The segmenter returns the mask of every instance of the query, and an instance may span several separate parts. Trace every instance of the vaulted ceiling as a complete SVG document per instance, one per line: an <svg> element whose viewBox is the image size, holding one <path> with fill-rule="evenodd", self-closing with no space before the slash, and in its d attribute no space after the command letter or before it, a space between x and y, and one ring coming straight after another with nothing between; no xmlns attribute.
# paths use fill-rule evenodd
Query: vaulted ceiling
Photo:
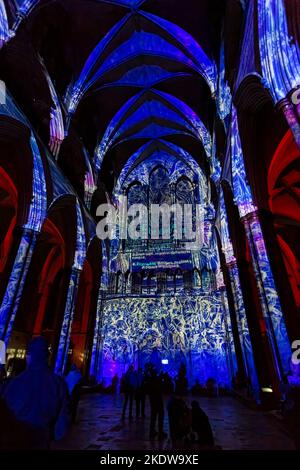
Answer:
<svg viewBox="0 0 300 470"><path fill-rule="evenodd" d="M95 197L99 200L104 197L104 191L112 191L114 183L128 159L141 147L148 142L162 139L183 149L193 156L205 173L209 172L208 158L213 128L217 127L214 96L218 86L217 73L219 58L222 19L226 3L222 0L187 0L183 2L167 0L41 0L31 2L32 8L17 30L16 36L3 48L1 73L17 98L22 98L28 113L46 141L49 121L48 112L52 100L44 77L41 62L46 67L63 107L66 136L60 152L58 162L77 190L82 193L88 158L99 189ZM7 7L10 12L10 22L14 23L12 1L6 1ZM21 66L16 68L16 60Z"/></svg>

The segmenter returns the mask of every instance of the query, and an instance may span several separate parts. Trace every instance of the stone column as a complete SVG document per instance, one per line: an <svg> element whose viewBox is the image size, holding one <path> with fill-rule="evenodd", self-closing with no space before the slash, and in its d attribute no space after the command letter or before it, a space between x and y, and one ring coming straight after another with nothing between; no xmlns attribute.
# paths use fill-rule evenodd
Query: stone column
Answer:
<svg viewBox="0 0 300 470"><path fill-rule="evenodd" d="M63 375L66 366L70 341L72 325L74 313L75 305L78 291L79 279L81 270L75 267L72 267L68 291L63 320L60 336L55 366L55 372Z"/></svg>
<svg viewBox="0 0 300 470"><path fill-rule="evenodd" d="M0 309L0 339L4 341L7 345L8 343L22 294L26 278L32 257L38 234L36 231L23 228L22 231L20 243L6 289Z"/></svg>
<svg viewBox="0 0 300 470"><path fill-rule="evenodd" d="M290 93L290 99L292 103L296 108L298 117L300 120L300 86L294 90Z"/></svg>
<svg viewBox="0 0 300 470"><path fill-rule="evenodd" d="M103 339L102 331L103 319L103 312L102 310L104 297L104 293L100 288L99 292L97 306L96 319L94 331L91 360L89 376L93 377L97 380L100 374L101 363L102 361Z"/></svg>
<svg viewBox="0 0 300 470"><path fill-rule="evenodd" d="M234 344L231 322L230 314L227 296L226 289L225 285L221 285L219 289L221 296L223 306L224 318L224 325L226 337L226 343L228 363L228 367L231 373L232 379L237 371L237 367L236 354Z"/></svg>
<svg viewBox="0 0 300 470"><path fill-rule="evenodd" d="M36 318L34 323L33 334L34 335L40 335L42 331L43 322L44 320L44 316L51 287L51 283L45 283L43 284L41 293L39 295L39 301Z"/></svg>
<svg viewBox="0 0 300 470"><path fill-rule="evenodd" d="M236 259L232 255L231 261L226 263L228 270L235 308L238 330L242 352L244 366L248 379L250 380L254 397L258 402L260 398L259 383L256 370L253 351L246 314L242 293Z"/></svg>
<svg viewBox="0 0 300 470"><path fill-rule="evenodd" d="M297 145L300 150L300 123L299 119L297 115L297 109L291 101L287 98L285 98L278 103L278 108L282 111L291 130L294 136Z"/></svg>
<svg viewBox="0 0 300 470"><path fill-rule="evenodd" d="M258 211L254 211L241 218L245 228L247 238L250 248L252 263L258 286L260 300L267 331L269 343L272 351L274 363L278 379L281 380L284 373L288 371L291 354L291 349L285 322L270 265L264 240L257 212Z"/></svg>

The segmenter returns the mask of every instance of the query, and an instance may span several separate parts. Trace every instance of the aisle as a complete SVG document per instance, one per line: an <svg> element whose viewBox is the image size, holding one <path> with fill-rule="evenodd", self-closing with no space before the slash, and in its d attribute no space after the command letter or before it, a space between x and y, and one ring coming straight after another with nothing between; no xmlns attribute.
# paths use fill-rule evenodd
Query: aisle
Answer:
<svg viewBox="0 0 300 470"><path fill-rule="evenodd" d="M122 397L94 395L85 395L81 402L79 408L77 423L71 430L68 436L62 441L53 445L54 449L77 449L128 450L138 449L142 450L161 449L170 449L170 442L167 440L162 443L149 440L149 418L123 422L120 420L122 403ZM267 413L248 409L243 405L230 397L213 399L200 397L199 402L209 416L215 437L216 443L224 449L235 449L240 450L263 449L293 449L293 443L278 421ZM168 432L167 416L165 414L165 431ZM147 417L150 412L147 408Z"/></svg>

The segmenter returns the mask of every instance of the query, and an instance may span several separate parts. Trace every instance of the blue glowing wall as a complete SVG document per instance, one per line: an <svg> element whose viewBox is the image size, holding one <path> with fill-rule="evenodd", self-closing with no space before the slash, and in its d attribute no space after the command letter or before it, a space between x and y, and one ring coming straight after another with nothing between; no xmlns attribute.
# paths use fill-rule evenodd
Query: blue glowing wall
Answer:
<svg viewBox="0 0 300 470"><path fill-rule="evenodd" d="M137 366L142 366L149 361L155 364L158 369L162 368L161 359L168 359L169 363L166 368L174 377L181 363L186 364L189 379L191 383L197 378L204 383L208 378L213 377L220 383L230 386L232 377L230 367L229 351L234 349L232 343L227 344L224 314L224 310L221 297L217 294L210 296L196 296L190 297L186 295L174 296L121 298L106 300L104 304L103 313L104 320L102 333L104 341L103 350L102 377L106 379L111 378L116 372L120 376L132 362Z"/></svg>

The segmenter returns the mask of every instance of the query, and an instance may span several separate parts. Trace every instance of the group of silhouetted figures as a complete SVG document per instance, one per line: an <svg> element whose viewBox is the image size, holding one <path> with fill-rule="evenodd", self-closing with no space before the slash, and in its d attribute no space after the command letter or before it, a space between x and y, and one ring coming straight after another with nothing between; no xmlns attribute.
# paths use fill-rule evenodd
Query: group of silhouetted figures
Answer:
<svg viewBox="0 0 300 470"><path fill-rule="evenodd" d="M0 449L49 449L51 441L61 439L75 421L82 380L82 375L75 365L71 366L66 376L59 376L52 371L48 364L48 344L42 336L32 340L28 348L24 370L18 366L8 377L0 379L0 420L1 424L0 441ZM167 405L170 437L174 445L197 440L200 446L211 447L214 443L213 436L207 415L200 407L197 401L193 401L190 409L182 398L187 392L188 383L184 366L179 371L174 384L168 373L162 373L158 374L152 365L148 364L143 370L135 370L131 365L123 376L120 385L121 391L124 395L122 417L124 421L128 409L128 418L133 419L133 405L135 401L135 413L137 418L145 416L145 401L149 398L150 408L150 438L166 439L167 435L164 431L164 416L165 412L164 399L166 395L170 396ZM117 391L119 379L115 376L110 387L105 391L112 393Z"/></svg>
<svg viewBox="0 0 300 470"><path fill-rule="evenodd" d="M165 412L164 399L166 395L170 396L167 402L167 409L169 425L169 432L172 443L174 447L186 446L190 443L196 443L202 447L212 448L214 445L214 440L212 431L208 417L195 399L191 402L191 408L187 405L183 398L188 392L188 383L184 366L181 367L176 378L175 387L172 380L167 372L158 373L150 362L142 369L135 370L133 364L129 367L126 373L122 376L120 389L124 394L124 400L122 412L122 420L125 420L128 408L128 419L133 420L133 406L135 401L135 414L136 418L145 418L145 405L146 397L148 397L150 406L150 440L156 437L160 440L166 439L167 435L164 431L164 416ZM116 379L114 383L116 386Z"/></svg>

